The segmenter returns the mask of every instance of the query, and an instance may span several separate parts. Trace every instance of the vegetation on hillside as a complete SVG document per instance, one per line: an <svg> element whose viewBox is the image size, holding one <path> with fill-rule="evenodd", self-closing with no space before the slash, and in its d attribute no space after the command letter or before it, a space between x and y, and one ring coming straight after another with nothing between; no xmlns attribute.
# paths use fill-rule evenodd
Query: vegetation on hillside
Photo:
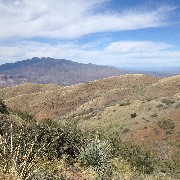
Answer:
<svg viewBox="0 0 180 180"><path fill-rule="evenodd" d="M119 135L115 134L107 138L101 134L81 131L78 127L76 122L72 121L60 123L49 119L42 121L36 121L34 117L22 112L10 112L1 100L2 105L0 116L0 179L17 179L21 180L36 179L73 179L103 179L150 179L154 180L165 179L178 179L179 171L179 162L177 158L170 157L167 159L159 157L155 152L149 150L142 146L138 146L132 143L123 143ZM20 124L15 123L13 119L14 116L18 116L21 120Z"/></svg>

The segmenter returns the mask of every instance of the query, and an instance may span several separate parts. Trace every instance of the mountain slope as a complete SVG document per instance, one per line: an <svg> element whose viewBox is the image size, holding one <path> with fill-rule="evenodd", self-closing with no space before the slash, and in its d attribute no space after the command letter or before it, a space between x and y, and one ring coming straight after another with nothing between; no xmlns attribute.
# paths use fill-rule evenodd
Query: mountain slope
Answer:
<svg viewBox="0 0 180 180"><path fill-rule="evenodd" d="M0 74L1 74L6 77L11 76L17 77L13 79L12 78L8 78L6 82L5 79L6 81L5 77L3 82L0 81L0 86L6 86L18 84L26 82L46 84L51 83L62 85L70 85L89 81L117 75L123 74L126 72L115 68L90 64L84 64L70 61L70 60L46 58L35 58L34 56L34 58L26 60L15 62L17 63L9 63L2 65L0 65Z"/></svg>
<svg viewBox="0 0 180 180"><path fill-rule="evenodd" d="M26 79L25 78L21 76L13 75L0 74L0 87L10 86L16 84L21 84L26 82Z"/></svg>
<svg viewBox="0 0 180 180"><path fill-rule="evenodd" d="M101 106L107 106L115 103L127 98L129 96L133 97L134 94L139 92L141 89L145 88L150 85L159 81L159 79L154 77L142 75L122 75L116 77L106 78L101 80L93 81L72 86L63 87L49 86L52 88L44 88L49 85L29 84L25 84L13 87L5 88L0 90L0 94L2 95L4 99L7 99L8 106L14 109L16 108L25 111L29 111L33 114L37 116L38 119L41 115L52 118L51 115L53 115L53 118L61 115L65 115L76 109L86 103L93 101L92 107L96 107L101 108ZM91 108L90 105L87 107Z"/></svg>
<svg viewBox="0 0 180 180"><path fill-rule="evenodd" d="M26 84L0 89L0 95L4 98L7 105L14 110L18 109L29 113L35 115L38 120L42 120L46 118L58 119L60 121L67 121L76 120L82 130L101 131L105 135L109 136L113 133L119 133L124 141L131 141L133 138L136 143L147 143L153 147L155 143L159 142L175 146L175 150L178 147L179 143L178 143L180 127L179 123L180 115L180 76L176 76L162 79L155 77L139 74L131 74L125 75L117 76L75 85L63 87L51 84L47 85L37 84Z"/></svg>

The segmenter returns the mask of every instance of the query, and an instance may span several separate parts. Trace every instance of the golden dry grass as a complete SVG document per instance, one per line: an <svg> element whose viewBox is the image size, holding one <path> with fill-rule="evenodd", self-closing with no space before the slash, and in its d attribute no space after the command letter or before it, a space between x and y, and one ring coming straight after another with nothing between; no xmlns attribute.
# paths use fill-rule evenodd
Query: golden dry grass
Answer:
<svg viewBox="0 0 180 180"><path fill-rule="evenodd" d="M179 134L178 133L180 129L179 125L180 103L179 97L180 91L180 76L176 76L168 78L161 79L154 77L140 74L136 75L130 74L128 75L124 75L112 77L71 86L61 87L51 84L47 85L31 84L25 84L7 88L0 89L0 95L4 98L7 105L11 108L29 112L31 114L35 115L37 119L41 120L47 118L57 119L57 118L61 117L61 119L70 119L74 118L79 119L79 126L83 129L87 130L88 129L96 131L99 130L108 135L114 132L121 134L125 141L126 140L134 138L139 143L146 141L157 141L167 139L167 141L175 143L179 138ZM174 129L168 131L159 127L157 123L165 119L170 119L175 125ZM131 117L132 113L136 113L136 117Z"/></svg>

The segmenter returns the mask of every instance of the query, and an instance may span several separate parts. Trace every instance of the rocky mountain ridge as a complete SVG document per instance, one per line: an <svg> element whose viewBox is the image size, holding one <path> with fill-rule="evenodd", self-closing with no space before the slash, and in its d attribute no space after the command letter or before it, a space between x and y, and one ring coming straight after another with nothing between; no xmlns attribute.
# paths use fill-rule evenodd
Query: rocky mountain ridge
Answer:
<svg viewBox="0 0 180 180"><path fill-rule="evenodd" d="M1 76L0 87L11 86L24 83L24 82L35 83L45 84L52 83L65 86L70 85L81 83L94 80L101 79L107 77L114 76L127 73L126 72L112 67L100 66L92 64L85 64L74 62L69 60L48 58L42 57L43 58L34 57L34 58L21 61L18 61L14 63L7 63L0 66L0 72Z"/></svg>

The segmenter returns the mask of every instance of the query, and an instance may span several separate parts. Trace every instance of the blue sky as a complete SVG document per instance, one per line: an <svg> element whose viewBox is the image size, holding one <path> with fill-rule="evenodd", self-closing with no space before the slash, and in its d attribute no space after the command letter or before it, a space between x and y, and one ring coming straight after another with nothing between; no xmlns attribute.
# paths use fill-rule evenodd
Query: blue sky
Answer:
<svg viewBox="0 0 180 180"><path fill-rule="evenodd" d="M61 59L69 59L73 61L84 63L91 63L103 65L109 65L123 67L131 67L136 66L147 67L149 66L154 67L173 66L180 67L180 0L88 0L34 0L0 0L0 64L36 57L51 57Z"/></svg>

